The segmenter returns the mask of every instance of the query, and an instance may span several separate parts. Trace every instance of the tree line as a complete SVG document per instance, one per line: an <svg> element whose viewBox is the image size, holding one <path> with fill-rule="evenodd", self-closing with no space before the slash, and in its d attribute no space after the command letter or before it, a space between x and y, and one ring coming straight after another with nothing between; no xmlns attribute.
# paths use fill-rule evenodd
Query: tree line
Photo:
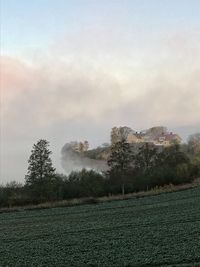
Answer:
<svg viewBox="0 0 200 267"><path fill-rule="evenodd" d="M159 147L149 143L142 143L136 147L132 144L127 143L125 139L115 143L111 147L111 152L107 162L108 168L107 172L99 173L93 170L82 169L81 171L73 171L68 175L58 174L53 166L51 158L52 153L49 149L49 142L42 139L37 142L33 147L28 163L28 168L24 185L16 182L11 182L4 186L0 186L0 207L23 206L23 205L36 204L49 201L59 201L72 198L93 197L98 197L116 194L123 194L151 189L157 186L163 186L169 184L177 185L192 182L195 178L200 177L200 134L193 134L189 139L187 144L180 145L176 143L168 147Z"/></svg>

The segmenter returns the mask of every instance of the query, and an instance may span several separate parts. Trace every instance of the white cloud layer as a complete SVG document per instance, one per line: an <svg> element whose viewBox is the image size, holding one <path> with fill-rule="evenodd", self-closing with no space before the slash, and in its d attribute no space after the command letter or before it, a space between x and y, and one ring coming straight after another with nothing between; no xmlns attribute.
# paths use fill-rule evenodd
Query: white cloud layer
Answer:
<svg viewBox="0 0 200 267"><path fill-rule="evenodd" d="M55 44L43 54L39 52L32 53L32 61L21 60L9 57L2 57L1 64L1 82L2 94L1 101L2 139L4 143L2 151L3 172L4 180L14 178L14 173L7 174L9 164L15 164L14 155L18 155L25 159L32 144L38 138L45 136L53 141L54 146L62 146L68 138L75 138L82 137L83 127L87 128L88 139L92 139L94 143L98 142L91 136L99 133L93 128L97 127L100 135L107 136L111 126L118 124L129 125L136 129L145 128L155 125L164 125L174 128L195 126L198 131L200 124L200 38L199 31L174 34L157 39L153 45L144 44L139 47L129 36L123 36L122 41L114 33L90 32L90 31L77 37L65 38L61 44ZM76 129L73 134L62 132L62 123ZM22 168L18 167L17 177L24 176L25 166L23 159ZM56 161L59 161L58 152ZM63 139L63 144L59 143ZM12 158L8 158L12 154Z"/></svg>

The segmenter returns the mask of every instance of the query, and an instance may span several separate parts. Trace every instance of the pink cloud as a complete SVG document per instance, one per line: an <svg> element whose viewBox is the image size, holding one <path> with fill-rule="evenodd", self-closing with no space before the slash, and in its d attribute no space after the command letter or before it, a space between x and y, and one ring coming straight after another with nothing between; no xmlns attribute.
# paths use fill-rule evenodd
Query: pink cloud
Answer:
<svg viewBox="0 0 200 267"><path fill-rule="evenodd" d="M29 82L32 74L31 70L26 64L19 60L14 58L2 56L1 59L1 85L3 90L11 90L13 91L18 90L22 90L24 89L24 85Z"/></svg>

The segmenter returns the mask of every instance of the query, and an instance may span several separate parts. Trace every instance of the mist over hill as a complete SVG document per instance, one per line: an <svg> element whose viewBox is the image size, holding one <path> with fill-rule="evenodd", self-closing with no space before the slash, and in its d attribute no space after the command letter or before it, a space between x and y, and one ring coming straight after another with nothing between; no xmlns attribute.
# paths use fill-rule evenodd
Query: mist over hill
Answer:
<svg viewBox="0 0 200 267"><path fill-rule="evenodd" d="M170 144L174 141L181 142L181 138L178 135L168 131L166 126L158 126L152 127L146 130L136 131L131 128L126 126L121 127L113 127L110 134L111 143L106 143L93 149L89 149L89 142L87 141L80 142L76 141L72 141L64 145L61 150L61 164L63 169L68 173L74 170L80 170L84 168L89 169L93 169L97 171L104 171L108 169L107 163L110 153L112 145L117 142L123 139L130 143L133 150L136 153L140 145L146 142L151 143L160 148Z"/></svg>
<svg viewBox="0 0 200 267"><path fill-rule="evenodd" d="M61 151L61 164L66 173L69 173L74 170L80 170L84 168L89 169L93 169L97 171L103 171L107 169L107 164L105 160L106 159L101 158L100 155L102 153L101 149L96 148L98 149L89 150L84 152L80 152L73 149L73 146L70 144L72 143L68 143L63 146L63 147Z"/></svg>

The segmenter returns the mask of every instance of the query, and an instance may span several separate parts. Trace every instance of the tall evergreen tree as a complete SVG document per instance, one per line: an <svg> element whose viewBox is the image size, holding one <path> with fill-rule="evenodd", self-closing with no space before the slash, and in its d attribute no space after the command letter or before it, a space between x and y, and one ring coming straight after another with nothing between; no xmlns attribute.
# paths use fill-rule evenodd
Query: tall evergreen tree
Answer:
<svg viewBox="0 0 200 267"><path fill-rule="evenodd" d="M45 178L49 178L54 176L55 174L55 169L52 164L52 159L51 161L50 155L53 153L48 149L49 143L49 142L43 139L40 139L36 144L35 143L31 152L31 155L28 161L29 165L27 174L25 178L27 186L28 185L33 185L39 181L43 180Z"/></svg>

